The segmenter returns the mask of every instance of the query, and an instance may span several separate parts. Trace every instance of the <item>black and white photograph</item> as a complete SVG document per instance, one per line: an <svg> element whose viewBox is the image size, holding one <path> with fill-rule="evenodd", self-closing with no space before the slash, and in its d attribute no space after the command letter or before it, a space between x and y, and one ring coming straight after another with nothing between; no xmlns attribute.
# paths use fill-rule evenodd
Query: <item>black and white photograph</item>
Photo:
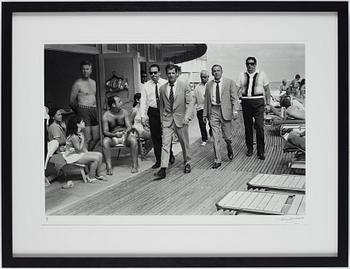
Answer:
<svg viewBox="0 0 350 269"><path fill-rule="evenodd" d="M239 43L235 44L187 43L140 44L136 43L118 44L46 44L44 53L45 87L44 128L45 136L45 212L46 216L95 215L238 215L305 215L306 149L305 100L306 96L305 57L305 43Z"/></svg>
<svg viewBox="0 0 350 269"><path fill-rule="evenodd" d="M347 264L348 184L348 133L348 57L348 41L347 4L336 2L299 2L295 5L284 1L270 2L169 2L27 2L16 2L3 4L2 79L2 129L3 265L10 267L165 267L338 266Z"/></svg>

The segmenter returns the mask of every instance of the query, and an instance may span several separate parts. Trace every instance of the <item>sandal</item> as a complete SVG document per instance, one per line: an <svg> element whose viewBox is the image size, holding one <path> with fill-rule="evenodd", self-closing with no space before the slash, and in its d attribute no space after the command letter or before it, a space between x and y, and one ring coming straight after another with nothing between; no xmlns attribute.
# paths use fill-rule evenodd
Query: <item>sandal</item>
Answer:
<svg viewBox="0 0 350 269"><path fill-rule="evenodd" d="M95 176L96 179L102 181L107 181L107 180L104 176L100 175L101 176Z"/></svg>
<svg viewBox="0 0 350 269"><path fill-rule="evenodd" d="M87 182L89 183L93 183L97 182L97 180L94 176L94 178L87 178Z"/></svg>
<svg viewBox="0 0 350 269"><path fill-rule="evenodd" d="M66 189L73 188L74 187L74 183L71 181L67 181L67 183L62 186L62 189Z"/></svg>

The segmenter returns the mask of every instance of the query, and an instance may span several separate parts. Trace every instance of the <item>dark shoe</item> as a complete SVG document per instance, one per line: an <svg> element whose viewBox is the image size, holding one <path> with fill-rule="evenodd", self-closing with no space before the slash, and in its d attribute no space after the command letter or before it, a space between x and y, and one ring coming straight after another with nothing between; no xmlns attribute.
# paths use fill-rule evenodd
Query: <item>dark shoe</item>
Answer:
<svg viewBox="0 0 350 269"><path fill-rule="evenodd" d="M264 154L262 154L258 153L258 158L261 160L265 160L265 158L266 158Z"/></svg>
<svg viewBox="0 0 350 269"><path fill-rule="evenodd" d="M251 150L249 150L246 152L246 156L251 157L253 155L253 151Z"/></svg>
<svg viewBox="0 0 350 269"><path fill-rule="evenodd" d="M233 154L232 147L230 143L227 143L227 150L228 154L227 155L230 160L234 159L233 158Z"/></svg>
<svg viewBox="0 0 350 269"><path fill-rule="evenodd" d="M160 180L165 178L166 176L166 170L165 168L161 168L158 172L153 175L156 177L155 180Z"/></svg>
<svg viewBox="0 0 350 269"><path fill-rule="evenodd" d="M157 162L150 168L155 169L160 167L160 163L157 163Z"/></svg>
<svg viewBox="0 0 350 269"><path fill-rule="evenodd" d="M221 163L216 163L216 161L212 167L212 169L216 169L220 167L221 165Z"/></svg>
<svg viewBox="0 0 350 269"><path fill-rule="evenodd" d="M191 165L188 163L187 163L184 168L184 173L190 173L191 171Z"/></svg>
<svg viewBox="0 0 350 269"><path fill-rule="evenodd" d="M174 155L171 155L169 159L169 163L172 164L176 163L175 162L175 159Z"/></svg>

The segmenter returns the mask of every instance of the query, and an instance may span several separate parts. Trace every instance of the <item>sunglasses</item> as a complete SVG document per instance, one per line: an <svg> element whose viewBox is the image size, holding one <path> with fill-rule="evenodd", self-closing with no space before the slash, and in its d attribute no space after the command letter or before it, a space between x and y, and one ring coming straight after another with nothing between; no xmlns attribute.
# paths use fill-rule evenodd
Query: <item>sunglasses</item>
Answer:
<svg viewBox="0 0 350 269"><path fill-rule="evenodd" d="M150 75L155 74L157 74L159 72L157 71L153 72L149 72Z"/></svg>
<svg viewBox="0 0 350 269"><path fill-rule="evenodd" d="M246 63L247 67L249 65L255 65L255 63L253 62L248 62Z"/></svg>

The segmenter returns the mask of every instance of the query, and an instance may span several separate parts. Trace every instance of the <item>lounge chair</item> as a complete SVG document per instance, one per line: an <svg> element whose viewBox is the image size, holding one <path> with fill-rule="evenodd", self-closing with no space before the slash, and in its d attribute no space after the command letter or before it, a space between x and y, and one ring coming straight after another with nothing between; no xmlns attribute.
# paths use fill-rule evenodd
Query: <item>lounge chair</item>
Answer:
<svg viewBox="0 0 350 269"><path fill-rule="evenodd" d="M259 189L263 189L270 190L268 189L281 190L286 191L301 192L305 193L305 176L301 175L290 175L286 174L284 175L262 174L258 174L252 179L247 183L248 189L255 188Z"/></svg>
<svg viewBox="0 0 350 269"><path fill-rule="evenodd" d="M85 184L87 181L87 177L85 171L86 168L87 170L87 165L78 163L66 164L61 164L61 162L58 166L57 170L61 170L56 172L58 173L53 177L56 177L62 170L62 172L65 177L69 176L67 174L67 170L62 167L67 166L71 165L79 169L81 175L84 182ZM52 161L54 154L58 148L59 144L57 140L53 140L48 142L47 150L47 154L45 160L44 169L46 170L48 163ZM50 185L50 180L46 177L45 176L45 181L46 185ZM56 167L56 164L54 164L54 167ZM62 161L65 161L62 159L61 157ZM59 155L54 155L56 156L58 156ZM54 159L53 162L55 161Z"/></svg>
<svg viewBox="0 0 350 269"><path fill-rule="evenodd" d="M222 199L216 204L217 210L232 210L238 212L247 212L263 214L280 215L303 215L305 212L305 195L299 194L286 194L267 192L245 191L231 191Z"/></svg>
<svg viewBox="0 0 350 269"><path fill-rule="evenodd" d="M292 160L289 164L289 167L292 169L298 169L305 170L306 168L305 157L305 153L306 153L304 149L292 144L288 142L288 138L290 130L287 132L280 136L285 140L285 144L283 148L283 152L285 153L289 152L294 153ZM300 130L300 128L297 129ZM294 130L296 129L291 129Z"/></svg>

